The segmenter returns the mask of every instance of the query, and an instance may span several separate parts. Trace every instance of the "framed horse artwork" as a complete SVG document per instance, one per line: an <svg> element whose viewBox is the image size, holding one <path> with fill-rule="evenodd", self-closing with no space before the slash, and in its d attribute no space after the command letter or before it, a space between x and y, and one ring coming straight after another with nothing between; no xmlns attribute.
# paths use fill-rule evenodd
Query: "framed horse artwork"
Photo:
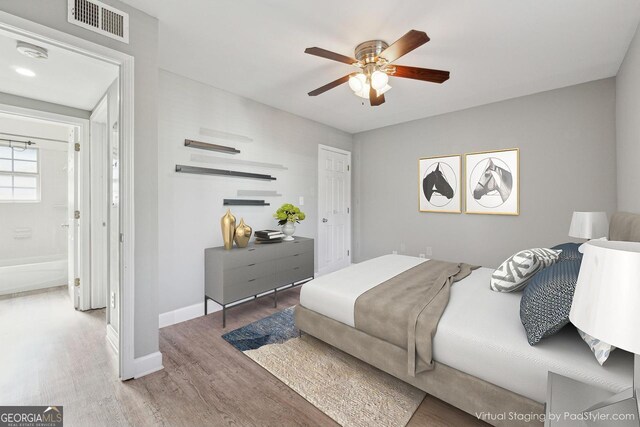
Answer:
<svg viewBox="0 0 640 427"><path fill-rule="evenodd" d="M465 213L474 214L519 215L519 148L471 153L465 154Z"/></svg>
<svg viewBox="0 0 640 427"><path fill-rule="evenodd" d="M419 212L461 213L462 195L462 155L450 155L446 156L419 158Z"/></svg>

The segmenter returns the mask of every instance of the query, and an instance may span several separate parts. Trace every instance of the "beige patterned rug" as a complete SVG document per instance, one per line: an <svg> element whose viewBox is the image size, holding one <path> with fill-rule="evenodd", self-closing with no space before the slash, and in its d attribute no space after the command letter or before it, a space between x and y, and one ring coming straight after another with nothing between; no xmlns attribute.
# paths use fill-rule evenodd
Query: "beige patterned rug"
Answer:
<svg viewBox="0 0 640 427"><path fill-rule="evenodd" d="M405 427L425 396L425 393L379 370L308 335L292 338L284 342L264 345L256 349L244 351L245 354L334 420L345 427L376 426Z"/></svg>

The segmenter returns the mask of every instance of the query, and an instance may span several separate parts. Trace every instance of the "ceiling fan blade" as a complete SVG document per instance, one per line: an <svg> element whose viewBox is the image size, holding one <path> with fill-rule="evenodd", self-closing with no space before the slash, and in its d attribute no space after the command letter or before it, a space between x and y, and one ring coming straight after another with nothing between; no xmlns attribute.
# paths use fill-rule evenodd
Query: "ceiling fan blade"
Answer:
<svg viewBox="0 0 640 427"><path fill-rule="evenodd" d="M359 62L356 59L343 55L317 47L311 47L306 49L305 48L305 53L344 63L351 65Z"/></svg>
<svg viewBox="0 0 640 427"><path fill-rule="evenodd" d="M410 52L420 46L426 43L430 40L426 33L422 31L411 30L395 42L380 53L379 57L383 58L388 62L392 62Z"/></svg>
<svg viewBox="0 0 640 427"><path fill-rule="evenodd" d="M370 87L369 95L370 103L371 106L378 106L384 103L385 99L384 94L382 94L378 96L377 91L372 87Z"/></svg>
<svg viewBox="0 0 640 427"><path fill-rule="evenodd" d="M346 83L349 79L350 75L346 75L325 85L314 90L308 93L309 96L316 96L325 92L342 84Z"/></svg>
<svg viewBox="0 0 640 427"><path fill-rule="evenodd" d="M449 71L422 68L398 65L394 65L396 71L390 76L407 78L436 83L442 83L449 79L450 74Z"/></svg>

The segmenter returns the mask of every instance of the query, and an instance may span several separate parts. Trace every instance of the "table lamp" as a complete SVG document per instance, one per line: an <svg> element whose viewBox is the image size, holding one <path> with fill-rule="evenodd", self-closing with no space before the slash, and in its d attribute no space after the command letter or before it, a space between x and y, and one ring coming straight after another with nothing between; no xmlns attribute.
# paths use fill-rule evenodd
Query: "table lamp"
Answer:
<svg viewBox="0 0 640 427"><path fill-rule="evenodd" d="M640 243L615 241L591 241L586 244L570 313L570 320L577 328L594 337L618 348L634 354L634 374L633 387L585 410L585 412L604 412L615 411L621 413L634 413L637 426L640 409L638 405L638 391L640 381Z"/></svg>
<svg viewBox="0 0 640 427"><path fill-rule="evenodd" d="M571 223L569 233L570 237L585 239L597 239L608 236L608 230L609 226L606 212L574 212Z"/></svg>

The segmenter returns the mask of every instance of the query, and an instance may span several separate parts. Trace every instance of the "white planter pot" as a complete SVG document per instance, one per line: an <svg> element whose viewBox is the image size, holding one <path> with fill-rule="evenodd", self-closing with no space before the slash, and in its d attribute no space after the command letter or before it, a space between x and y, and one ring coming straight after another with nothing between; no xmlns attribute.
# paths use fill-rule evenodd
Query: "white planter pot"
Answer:
<svg viewBox="0 0 640 427"><path fill-rule="evenodd" d="M291 222L287 222L283 227L282 225L282 231L284 235L285 233L285 238L282 239L285 241L292 241L294 240L293 235L295 232L295 228L296 230L295 224Z"/></svg>

